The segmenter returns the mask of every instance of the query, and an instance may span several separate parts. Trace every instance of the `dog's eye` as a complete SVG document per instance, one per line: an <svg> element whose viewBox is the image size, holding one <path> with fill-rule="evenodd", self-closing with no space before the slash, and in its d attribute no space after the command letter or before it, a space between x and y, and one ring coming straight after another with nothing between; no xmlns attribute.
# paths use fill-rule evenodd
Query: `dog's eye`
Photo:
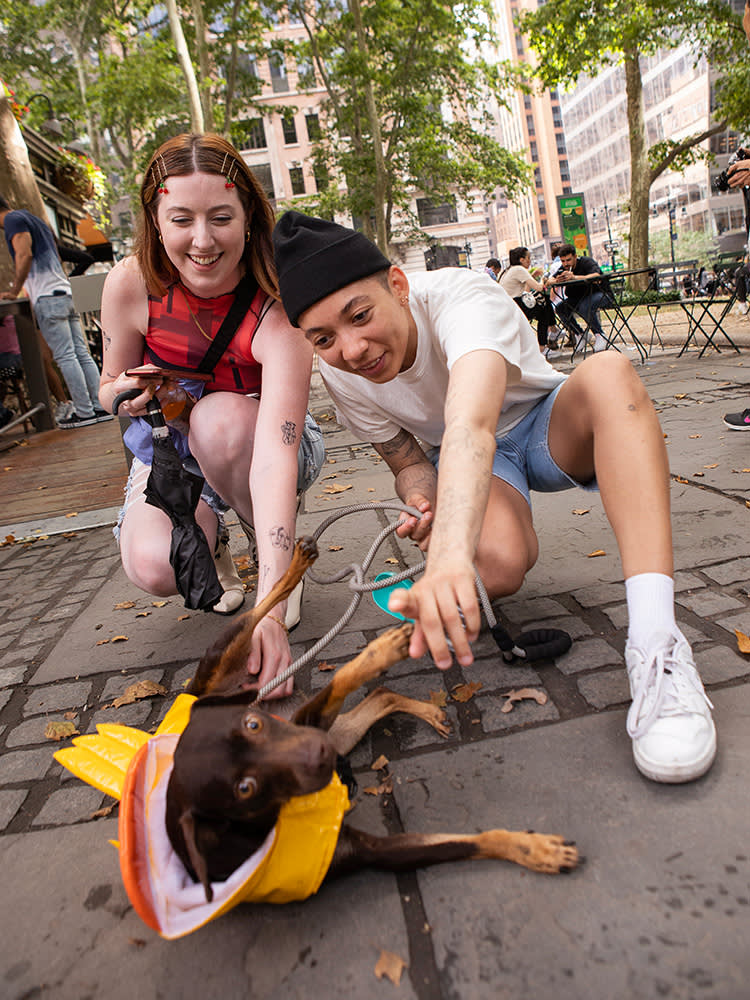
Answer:
<svg viewBox="0 0 750 1000"><path fill-rule="evenodd" d="M251 776L245 776L236 783L236 792L238 797L245 799L250 797L255 794L257 787L257 782L255 778Z"/></svg>
<svg viewBox="0 0 750 1000"><path fill-rule="evenodd" d="M260 732L263 727L263 723L261 719L253 714L248 714L244 720L244 725L246 729L254 733Z"/></svg>

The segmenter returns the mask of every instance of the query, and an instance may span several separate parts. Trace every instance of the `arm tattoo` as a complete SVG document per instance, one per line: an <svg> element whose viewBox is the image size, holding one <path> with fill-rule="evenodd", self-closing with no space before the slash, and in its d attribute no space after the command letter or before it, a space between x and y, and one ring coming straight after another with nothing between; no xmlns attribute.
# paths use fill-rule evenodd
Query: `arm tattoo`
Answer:
<svg viewBox="0 0 750 1000"><path fill-rule="evenodd" d="M272 546L281 548L287 552L292 546L292 538L283 526L275 526L269 533Z"/></svg>
<svg viewBox="0 0 750 1000"><path fill-rule="evenodd" d="M281 425L282 439L283 443L287 445L292 445L296 443L297 439L297 433L296 424L291 421L286 421Z"/></svg>

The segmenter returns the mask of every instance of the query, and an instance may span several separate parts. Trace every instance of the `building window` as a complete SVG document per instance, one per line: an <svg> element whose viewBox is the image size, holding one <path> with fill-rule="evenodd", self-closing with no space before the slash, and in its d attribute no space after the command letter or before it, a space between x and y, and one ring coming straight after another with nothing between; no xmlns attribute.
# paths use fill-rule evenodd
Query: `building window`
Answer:
<svg viewBox="0 0 750 1000"><path fill-rule="evenodd" d="M435 205L427 198L417 199L417 211L419 219L421 225L425 227L457 222L457 214L455 202L444 203Z"/></svg>
<svg viewBox="0 0 750 1000"><path fill-rule="evenodd" d="M289 81L286 72L286 68L282 54L278 52L272 52L268 59L272 88L274 93L289 92Z"/></svg>
<svg viewBox="0 0 750 1000"><path fill-rule="evenodd" d="M303 170L304 169L300 166L289 167L289 172L292 190L293 195L300 195L305 193Z"/></svg>
<svg viewBox="0 0 750 1000"><path fill-rule="evenodd" d="M426 270L434 270L446 267L461 267L459 257L459 248L454 246L436 246L431 247L424 252L425 264Z"/></svg>
<svg viewBox="0 0 750 1000"><path fill-rule="evenodd" d="M272 174L270 164L256 164L250 168L263 190L267 197L272 201L275 197Z"/></svg>
<svg viewBox="0 0 750 1000"><path fill-rule="evenodd" d="M296 63L298 82L298 89L305 90L310 90L316 88L316 80L313 62L310 60L298 58Z"/></svg>
<svg viewBox="0 0 750 1000"><path fill-rule="evenodd" d="M289 115L285 115L282 119L282 125L284 140L285 145L296 144L298 141L296 125L293 116Z"/></svg>
<svg viewBox="0 0 750 1000"><path fill-rule="evenodd" d="M240 148L247 149L263 149L267 148L267 144L264 126L262 117L240 121L235 123L231 126L231 135L233 140Z"/></svg>
<svg viewBox="0 0 750 1000"><path fill-rule="evenodd" d="M310 113L305 116L305 120L307 132L308 140L312 142L319 140L321 136L319 117L317 113Z"/></svg>

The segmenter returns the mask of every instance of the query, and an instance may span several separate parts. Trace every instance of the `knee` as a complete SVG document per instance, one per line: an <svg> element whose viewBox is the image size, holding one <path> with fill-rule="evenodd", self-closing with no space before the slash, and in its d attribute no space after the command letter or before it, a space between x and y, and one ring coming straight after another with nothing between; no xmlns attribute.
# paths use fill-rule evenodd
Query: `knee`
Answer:
<svg viewBox="0 0 750 1000"><path fill-rule="evenodd" d="M519 544L499 552L495 549L491 552L483 551L481 546L477 553L476 566L480 577L491 599L507 596L517 593L522 587L527 573L536 561L539 546Z"/></svg>
<svg viewBox="0 0 750 1000"><path fill-rule="evenodd" d="M131 538L121 537L121 554L123 568L129 580L143 591L154 596L165 597L173 595L176 591L174 572L168 560L168 546L164 547L136 537Z"/></svg>
<svg viewBox="0 0 750 1000"><path fill-rule="evenodd" d="M220 454L223 461L233 462L252 450L257 402L231 393L216 393L200 399L190 414L189 448L203 469L214 462ZM244 405L255 402L255 407Z"/></svg>

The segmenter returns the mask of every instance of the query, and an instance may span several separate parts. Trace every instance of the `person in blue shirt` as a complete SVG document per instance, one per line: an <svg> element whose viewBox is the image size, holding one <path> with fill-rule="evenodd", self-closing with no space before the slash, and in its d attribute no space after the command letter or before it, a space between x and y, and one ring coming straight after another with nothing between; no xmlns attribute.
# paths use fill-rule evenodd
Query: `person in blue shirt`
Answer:
<svg viewBox="0 0 750 1000"><path fill-rule="evenodd" d="M9 290L0 292L1 299L17 299L25 287L33 308L37 324L66 382L73 404L73 412L58 419L59 425L66 428L82 427L113 418L98 404L99 371L91 355L77 314L74 308L70 283L64 273L52 231L46 223L25 209L13 210L6 199L0 194L0 222L15 269L13 284Z"/></svg>

